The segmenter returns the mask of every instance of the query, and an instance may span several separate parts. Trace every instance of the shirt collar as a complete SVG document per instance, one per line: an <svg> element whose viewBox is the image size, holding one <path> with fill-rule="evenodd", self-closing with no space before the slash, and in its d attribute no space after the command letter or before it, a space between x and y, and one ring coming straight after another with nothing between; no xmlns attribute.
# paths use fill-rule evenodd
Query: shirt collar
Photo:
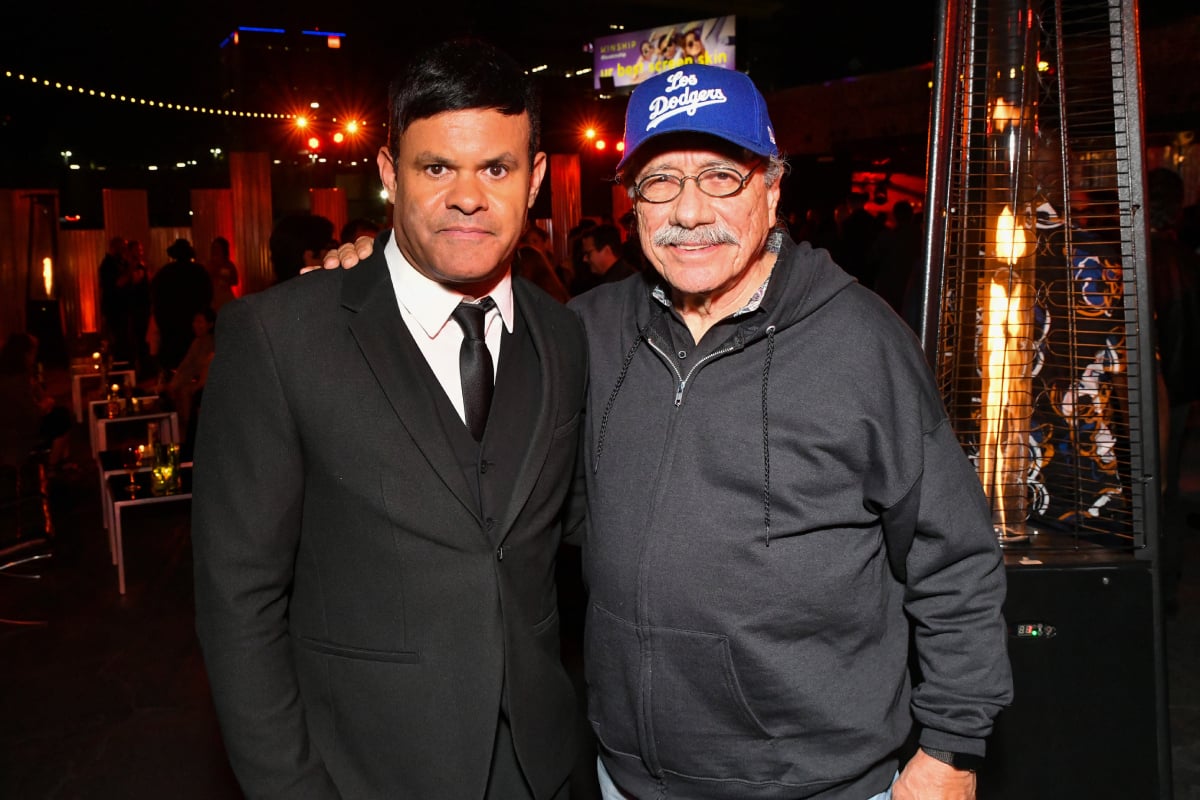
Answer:
<svg viewBox="0 0 1200 800"><path fill-rule="evenodd" d="M743 307L731 314L730 318L742 316L757 310L761 306L773 273L773 270L751 296ZM652 297L662 305L671 308L672 304L666 289L660 281L654 287L652 291Z"/></svg>
<svg viewBox="0 0 1200 800"><path fill-rule="evenodd" d="M461 301L475 299L427 277L415 269L398 248L394 235L390 235L383 250L398 302L430 338L435 338L450 319L453 311ZM506 331L511 333L513 329L514 309L511 272L507 271L490 294L503 321Z"/></svg>

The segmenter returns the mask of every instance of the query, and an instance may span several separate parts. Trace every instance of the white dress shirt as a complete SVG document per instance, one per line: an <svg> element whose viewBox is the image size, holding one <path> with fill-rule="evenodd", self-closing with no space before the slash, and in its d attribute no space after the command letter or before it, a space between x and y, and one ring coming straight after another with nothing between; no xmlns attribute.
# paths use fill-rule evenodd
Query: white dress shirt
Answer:
<svg viewBox="0 0 1200 800"><path fill-rule="evenodd" d="M460 302L478 300L460 293L421 274L407 260L397 246L394 236L389 236L384 253L402 318L416 343L460 417L466 423L459 367L459 352L464 337L461 327L450 316ZM514 315L511 275L507 273L489 294L496 306L485 316L485 338L497 375L503 329L512 332Z"/></svg>

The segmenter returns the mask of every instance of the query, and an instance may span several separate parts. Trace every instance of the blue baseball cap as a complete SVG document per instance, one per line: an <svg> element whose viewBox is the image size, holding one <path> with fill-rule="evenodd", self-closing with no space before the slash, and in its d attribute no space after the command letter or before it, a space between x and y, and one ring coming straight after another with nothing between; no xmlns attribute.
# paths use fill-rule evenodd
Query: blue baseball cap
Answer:
<svg viewBox="0 0 1200 800"><path fill-rule="evenodd" d="M688 132L711 135L742 147L759 156L779 156L779 151L764 99L749 77L737 71L708 65L691 64L661 73L638 85L631 95L627 110L624 141L626 149L617 169L622 170L641 146L653 138L666 134Z"/></svg>

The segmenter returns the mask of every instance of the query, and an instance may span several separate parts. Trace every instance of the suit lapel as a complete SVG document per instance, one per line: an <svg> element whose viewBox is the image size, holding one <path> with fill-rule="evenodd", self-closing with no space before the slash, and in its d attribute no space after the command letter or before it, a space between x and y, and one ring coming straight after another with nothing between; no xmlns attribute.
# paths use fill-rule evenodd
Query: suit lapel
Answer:
<svg viewBox="0 0 1200 800"><path fill-rule="evenodd" d="M349 329L394 411L421 453L448 488L471 513L478 517L477 505L440 423L430 383L437 381L401 317L383 252L386 239L377 239L375 253L355 269L347 271L342 288L342 305L349 313Z"/></svg>
<svg viewBox="0 0 1200 800"><path fill-rule="evenodd" d="M504 527L498 534L501 543L510 532L514 523L530 496L539 477L549 452L557 410L558 395L554 390L556 382L562 379L562 366L531 292L521 279L513 278L513 288L515 305L527 328L540 362L542 376L538 406L530 409L536 421L519 466L505 513L500 517L504 522Z"/></svg>

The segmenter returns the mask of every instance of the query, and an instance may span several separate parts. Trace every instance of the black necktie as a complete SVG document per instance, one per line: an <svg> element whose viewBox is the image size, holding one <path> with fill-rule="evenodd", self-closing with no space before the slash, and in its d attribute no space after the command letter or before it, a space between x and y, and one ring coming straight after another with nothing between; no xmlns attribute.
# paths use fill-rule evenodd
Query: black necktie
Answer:
<svg viewBox="0 0 1200 800"><path fill-rule="evenodd" d="M494 388L494 366L484 337L486 313L496 305L491 297L484 297L476 303L461 302L451 315L462 329L464 337L460 350L460 375L467 426L476 441L482 441Z"/></svg>

